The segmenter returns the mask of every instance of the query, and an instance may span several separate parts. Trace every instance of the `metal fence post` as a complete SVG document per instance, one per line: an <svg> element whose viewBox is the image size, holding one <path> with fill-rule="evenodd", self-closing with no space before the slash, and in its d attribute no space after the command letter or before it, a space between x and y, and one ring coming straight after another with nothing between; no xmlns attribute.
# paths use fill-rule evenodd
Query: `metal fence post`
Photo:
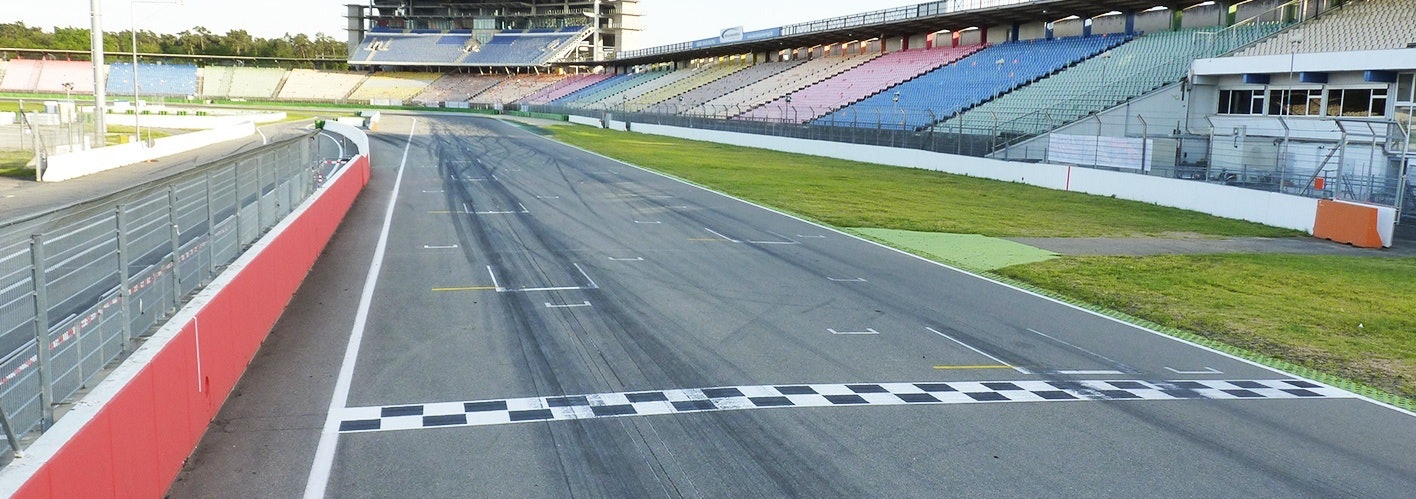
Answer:
<svg viewBox="0 0 1416 499"><path fill-rule="evenodd" d="M172 264L172 302L171 309L174 313L180 304L182 296L180 267L181 259L180 251L181 244L177 210L177 200L174 186L168 185L168 189L170 241L170 260Z"/></svg>
<svg viewBox="0 0 1416 499"><path fill-rule="evenodd" d="M131 310L130 264L128 246L127 221L124 205L120 205L115 208L115 227L117 238L118 251L117 255L120 284L120 313L122 322L123 350L127 351L129 343L132 338Z"/></svg>
<svg viewBox="0 0 1416 499"><path fill-rule="evenodd" d="M40 424L42 431L54 423L53 410L53 379L51 355L49 340L49 327L47 285L47 279L44 265L45 255L44 235L36 234L31 237L32 276L35 310L34 326L37 355L37 370L41 387L40 400L42 412Z"/></svg>
<svg viewBox="0 0 1416 499"><path fill-rule="evenodd" d="M215 242L216 233L214 217L214 211L212 205L212 174L209 169L204 175L205 199L204 205L206 213L207 238L206 253L208 262L206 278L202 280L207 283L216 275L216 265Z"/></svg>
<svg viewBox="0 0 1416 499"><path fill-rule="evenodd" d="M235 224L235 247L238 254L242 245L242 235L243 219L241 207L242 200L240 192L240 174L239 174L241 162L234 162L231 167L233 182L234 202L233 200Z"/></svg>

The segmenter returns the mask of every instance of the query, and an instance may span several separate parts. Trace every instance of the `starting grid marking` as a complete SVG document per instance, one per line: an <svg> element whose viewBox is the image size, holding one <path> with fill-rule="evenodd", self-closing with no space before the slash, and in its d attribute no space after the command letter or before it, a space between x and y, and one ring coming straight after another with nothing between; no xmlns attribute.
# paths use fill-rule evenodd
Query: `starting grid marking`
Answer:
<svg viewBox="0 0 1416 499"><path fill-rule="evenodd" d="M1299 380L1181 381L1076 381L938 382L859 384L770 385L631 392L373 407L346 408L339 414L341 434L453 427L501 425L519 423L791 407L935 405L1016 402L1281 399L1320 398L1357 398L1354 394L1339 389Z"/></svg>

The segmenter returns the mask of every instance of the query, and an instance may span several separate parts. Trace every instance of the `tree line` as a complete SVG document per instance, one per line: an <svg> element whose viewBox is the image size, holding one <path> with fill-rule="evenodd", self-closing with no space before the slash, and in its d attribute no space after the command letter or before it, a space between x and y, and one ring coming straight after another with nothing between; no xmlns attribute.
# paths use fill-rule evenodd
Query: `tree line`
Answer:
<svg viewBox="0 0 1416 499"><path fill-rule="evenodd" d="M217 34L203 27L197 27L175 34L161 34L143 30L137 30L138 53L154 53L178 55L258 57L297 59L344 59L347 55L347 44L323 33L316 34L313 38L304 34L286 35L280 38L262 38L253 36L244 30L231 30L224 34ZM0 48L90 51L90 32L89 28L57 27L51 32L38 27L27 26L23 22L11 23L0 23ZM109 53L132 52L132 31L104 32L104 50Z"/></svg>

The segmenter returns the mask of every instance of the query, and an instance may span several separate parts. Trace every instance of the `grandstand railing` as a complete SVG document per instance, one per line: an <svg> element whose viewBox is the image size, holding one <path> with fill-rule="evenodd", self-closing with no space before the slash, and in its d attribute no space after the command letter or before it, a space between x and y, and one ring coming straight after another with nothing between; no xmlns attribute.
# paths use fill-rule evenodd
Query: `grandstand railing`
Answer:
<svg viewBox="0 0 1416 499"><path fill-rule="evenodd" d="M855 14L789 25L781 27L779 37L785 37L875 25L931 17L960 12L1008 6L1027 3L1033 0L945 0ZM696 42L683 42L679 43L634 50L620 51L614 58L626 59L681 52L696 48Z"/></svg>
<svg viewBox="0 0 1416 499"><path fill-rule="evenodd" d="M0 224L0 408L15 434L24 435L49 428L80 391L95 384L142 339L251 244L314 192L341 162L316 160L318 143L308 134L210 163L203 167L75 206ZM0 443L0 449L17 450L7 443Z"/></svg>

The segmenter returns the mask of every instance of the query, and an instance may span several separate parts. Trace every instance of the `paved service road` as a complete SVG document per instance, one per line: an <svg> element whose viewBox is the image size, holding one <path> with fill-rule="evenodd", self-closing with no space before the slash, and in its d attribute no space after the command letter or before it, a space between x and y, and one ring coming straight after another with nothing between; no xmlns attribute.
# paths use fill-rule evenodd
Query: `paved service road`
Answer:
<svg viewBox="0 0 1416 499"><path fill-rule="evenodd" d="M459 496L603 497L890 496L1408 496L1416 487L1416 416L1133 327L562 145L501 122L469 118L417 118L387 117L375 141L375 178L174 488L172 496L295 496L308 491L332 497ZM382 258L374 258L386 214L390 215ZM363 295L371 260L377 287ZM353 330L358 355L342 359Z"/></svg>

